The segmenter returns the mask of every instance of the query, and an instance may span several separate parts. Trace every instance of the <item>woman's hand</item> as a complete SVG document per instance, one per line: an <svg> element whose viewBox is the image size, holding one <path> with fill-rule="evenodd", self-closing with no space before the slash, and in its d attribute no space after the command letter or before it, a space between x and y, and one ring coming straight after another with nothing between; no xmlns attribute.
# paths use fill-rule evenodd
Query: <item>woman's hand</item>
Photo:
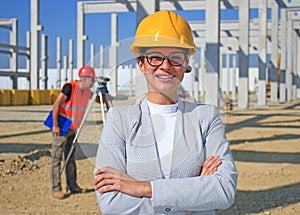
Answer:
<svg viewBox="0 0 300 215"><path fill-rule="evenodd" d="M211 175L216 171L217 171L218 166L220 166L222 162L223 161L219 160L220 156L209 156L209 158L204 162L200 172L199 176L207 176Z"/></svg>
<svg viewBox="0 0 300 215"><path fill-rule="evenodd" d="M114 177L126 180L135 180L135 179L121 171L108 166L104 167L103 168L99 169L95 172L95 175L100 175L104 173L114 176Z"/></svg>
<svg viewBox="0 0 300 215"><path fill-rule="evenodd" d="M99 169L94 173L98 176L97 177L94 182L94 187L98 192L103 193L111 191L117 191L136 197L147 197L151 198L152 196L152 191L150 182L138 181L126 174L121 171L115 169L111 167L105 167L100 169Z"/></svg>

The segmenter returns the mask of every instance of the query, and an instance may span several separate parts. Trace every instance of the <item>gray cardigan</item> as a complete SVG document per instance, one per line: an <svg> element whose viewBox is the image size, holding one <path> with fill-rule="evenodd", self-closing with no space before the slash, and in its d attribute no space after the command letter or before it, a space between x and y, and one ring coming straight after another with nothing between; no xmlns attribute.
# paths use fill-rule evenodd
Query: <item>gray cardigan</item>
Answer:
<svg viewBox="0 0 300 215"><path fill-rule="evenodd" d="M186 102L179 99L174 138L174 147L172 157L172 165L169 179L163 179L156 150L155 143L148 106L145 98L141 103L135 105L114 107L109 110L104 128L100 139L97 153L95 170L105 166L110 166L124 172L138 180L153 181L153 198L137 198L116 191L103 194L96 192L98 202L103 215L112 214L139 214L143 215L154 214L184 214L189 211L194 214L214 214L213 209L225 209L233 204L236 190L237 178L237 172L225 133L217 107L210 105L202 105ZM202 163L211 155L219 155L222 163L213 175L198 177Z"/></svg>

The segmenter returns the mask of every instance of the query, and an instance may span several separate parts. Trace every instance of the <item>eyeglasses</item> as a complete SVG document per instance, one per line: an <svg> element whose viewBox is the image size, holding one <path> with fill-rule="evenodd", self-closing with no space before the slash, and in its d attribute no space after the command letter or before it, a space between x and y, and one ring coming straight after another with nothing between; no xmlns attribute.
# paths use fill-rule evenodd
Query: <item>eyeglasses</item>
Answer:
<svg viewBox="0 0 300 215"><path fill-rule="evenodd" d="M162 65L165 59L168 59L168 62L173 66L181 66L186 60L186 53L184 52L174 52L169 55L170 56L165 56L161 53L157 52L149 52L151 53L146 53L144 57L146 58L148 63L152 66L158 66Z"/></svg>

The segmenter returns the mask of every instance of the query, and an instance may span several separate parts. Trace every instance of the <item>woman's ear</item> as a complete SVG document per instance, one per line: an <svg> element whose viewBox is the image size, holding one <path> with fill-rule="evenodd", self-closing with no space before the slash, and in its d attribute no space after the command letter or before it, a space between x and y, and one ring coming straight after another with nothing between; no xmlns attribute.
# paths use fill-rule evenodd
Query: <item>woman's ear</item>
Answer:
<svg viewBox="0 0 300 215"><path fill-rule="evenodd" d="M138 65L141 72L144 73L145 73L144 62L144 60L140 58L138 58L137 61L137 65Z"/></svg>

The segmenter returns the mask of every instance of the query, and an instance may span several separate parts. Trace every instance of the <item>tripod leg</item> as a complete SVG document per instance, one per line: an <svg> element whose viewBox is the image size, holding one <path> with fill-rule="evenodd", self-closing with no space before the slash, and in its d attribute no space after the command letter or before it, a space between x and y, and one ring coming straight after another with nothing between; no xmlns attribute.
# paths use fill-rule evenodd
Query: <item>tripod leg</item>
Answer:
<svg viewBox="0 0 300 215"><path fill-rule="evenodd" d="M102 116L103 122L103 126L105 123L105 117L104 112L104 108L103 101L104 103L101 91L99 94L101 95L99 95L100 99L100 103Z"/></svg>

